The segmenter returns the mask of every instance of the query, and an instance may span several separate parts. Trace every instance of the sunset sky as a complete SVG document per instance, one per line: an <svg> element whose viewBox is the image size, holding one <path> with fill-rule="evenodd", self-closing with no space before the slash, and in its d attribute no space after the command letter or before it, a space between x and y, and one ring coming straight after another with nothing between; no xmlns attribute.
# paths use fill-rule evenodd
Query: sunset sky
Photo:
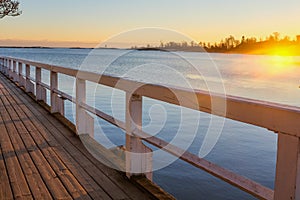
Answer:
<svg viewBox="0 0 300 200"><path fill-rule="evenodd" d="M17 17L6 17L0 20L0 45L41 46L81 46L83 47L94 46L121 32L144 27L156 27L170 29L180 32L196 41L216 42L229 35L233 35L239 39L244 35L247 37L253 36L265 39L266 36L276 31L281 33L281 35L288 35L293 38L300 33L300 0L254 0L250 1L232 0L211 0L207 1L199 0L122 0L38 0L20 0L22 15ZM148 37L150 41L160 39Z"/></svg>

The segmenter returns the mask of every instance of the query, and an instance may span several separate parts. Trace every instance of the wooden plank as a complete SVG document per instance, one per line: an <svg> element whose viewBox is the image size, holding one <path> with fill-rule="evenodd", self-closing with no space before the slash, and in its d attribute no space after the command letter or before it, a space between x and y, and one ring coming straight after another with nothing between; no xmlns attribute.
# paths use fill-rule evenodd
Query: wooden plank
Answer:
<svg viewBox="0 0 300 200"><path fill-rule="evenodd" d="M31 140L29 135L27 131L24 126L17 125L20 130L20 136L14 124L15 123L20 123L20 119L17 119L17 115L12 109L7 99L3 97L1 98L3 102L6 102L6 108L9 112L9 113L4 109L1 110L3 115L5 116L4 120L11 122L6 124L6 127L9 133L17 155L20 161L20 164L23 170L29 186L35 198L39 199L41 198L46 199L50 199L52 198L47 188L48 187L50 191L54 198L67 198L69 194L65 191L64 193L64 188L58 188L62 187L49 165L35 144L31 142L26 149L23 143L22 138L26 143ZM28 151L30 151L30 155L29 157ZM44 184L43 179L47 185ZM11 119L13 116L14 120Z"/></svg>
<svg viewBox="0 0 300 200"><path fill-rule="evenodd" d="M127 195L131 196L138 196L134 199L138 199L142 197L146 198L146 196L137 190L131 193L132 187L125 181L124 177L121 177L120 174L115 174L117 176L114 176L115 171L113 170L106 173L102 172L108 168L94 159L87 151L83 145L78 139L71 135L70 134L68 138L72 139L74 143L69 143L71 142L65 140L63 135L56 135L57 140L64 143L67 150L73 158L78 160L78 162L86 171L89 175L93 177L98 184L102 186L105 191L110 195L111 195L113 199L118 198L128 198ZM51 133L57 133L52 125L47 122L42 122L48 124L47 127L50 127ZM70 132L62 126L59 129L65 134ZM83 151L85 154L78 153L78 150ZM85 156L89 155L90 160ZM55 128L58 128L56 125ZM75 146L72 145L77 145Z"/></svg>
<svg viewBox="0 0 300 200"><path fill-rule="evenodd" d="M67 153L61 153L65 150L61 148L55 150L59 157L61 158L72 173L93 199L101 199L105 200L107 199L111 199L109 195L102 189L86 171L80 166L72 156Z"/></svg>
<svg viewBox="0 0 300 200"><path fill-rule="evenodd" d="M70 178L71 174L66 172L68 172L68 170L67 169L61 161L56 158L51 157L49 151L43 151L44 155L46 155L47 160L51 162L52 166L56 166L56 171L60 172L57 176L61 176L61 178L65 184L69 187L70 187L69 191L73 194L73 198L77 198L76 194L78 197L77 190L72 186L75 185L77 186L75 187L81 189L81 185L80 187L77 182L74 182L73 176L72 179ZM46 149L48 145L46 144L45 143L45 139L38 136L35 132L38 132L37 129L31 131L31 133L38 144L39 145L44 145L39 148ZM101 189L98 185L98 189L96 186L97 194L92 195L96 198L107 199L111 199L104 193L106 192L101 191ZM24 112L17 107L16 106L18 114L22 115L21 118L25 118L26 117ZM72 165L73 165L75 161L71 162L70 160L64 160L64 162L68 164L68 168ZM32 117L31 115L30 120L37 125L41 126L38 122L31 118ZM56 154L60 155L62 154L61 149L56 149ZM77 164L77 168L72 167L74 169L72 173L78 171L78 166ZM57 144L57 141L52 140L49 142ZM93 180L93 179L89 178L88 182L94 181ZM65 158L68 156L64 155L62 156ZM84 194L81 194L81 197L84 197ZM61 172L64 172L63 175ZM28 120L25 121L28 122ZM70 179L65 179L68 178Z"/></svg>
<svg viewBox="0 0 300 200"><path fill-rule="evenodd" d="M17 157L13 146L4 124L9 123L2 118L4 109L2 101L0 99L0 122L3 122L0 133L0 140L2 152L8 171L7 171L9 178L10 183L14 198L15 199L22 199L20 198L29 199L33 199L32 195L29 188L24 175L21 168L19 161Z"/></svg>
<svg viewBox="0 0 300 200"><path fill-rule="evenodd" d="M129 197L124 193L106 176L84 156L71 144L60 134L57 130L52 124L47 123L47 130L52 134L55 136L57 143L63 145L68 152L79 164L96 182L114 199L118 199L127 198ZM41 129L38 131L43 132L44 130ZM40 121L40 122L44 123L46 122ZM44 132L44 135L48 133ZM58 125L62 126L61 124Z"/></svg>
<svg viewBox="0 0 300 200"><path fill-rule="evenodd" d="M7 170L4 159L2 152L2 140L0 143L0 199L13 199L13 196L10 184L8 177ZM4 131L5 128L1 118L1 115L0 118L0 128L1 132ZM2 137L1 135L0 133L0 137Z"/></svg>
<svg viewBox="0 0 300 200"><path fill-rule="evenodd" d="M62 161L58 158L52 148L48 145L38 132L34 126L30 121L31 120L22 120L27 117L26 116L22 110L17 105L13 107L16 110L10 110L10 115L15 116L16 114L19 115L21 120L17 122L22 123L23 127L19 126L20 130L22 128L22 132L27 132L25 131L30 130L30 134L21 134L27 144L28 147L36 146L36 149L40 148L43 154L55 172L61 180L64 185L74 199L79 198L79 197L83 199L90 199L87 194L80 185L74 177L70 172L65 166ZM9 98L11 103L13 103L13 101L11 97L7 97ZM16 117L11 117L14 118Z"/></svg>
<svg viewBox="0 0 300 200"><path fill-rule="evenodd" d="M89 176L88 178L85 176L87 179L86 183L93 186L93 190L92 192L90 188L90 191L95 199L110 199L108 195L104 192L100 186L98 185L92 184L94 183L93 178ZM71 162L70 160L67 160L68 167L71 167L76 174L81 176L82 172L83 174L84 172L86 176L86 172L81 168L80 169L79 173L75 171L78 171L78 166L80 165L76 165L76 167L72 167L71 165L72 165L76 162L75 161ZM65 171L65 169L62 163L56 163L57 161L57 160L51 163L53 164L59 164L59 170L61 170ZM36 119L30 112L27 108L27 111L29 112L26 113L31 121L34 119L32 118ZM22 115L21 118L25 118L27 117L23 115L26 114L21 110L18 109L17 112ZM38 122L34 124L40 126L46 130L46 128L42 127L40 123L41 122L34 121L36 122ZM57 141L53 140L52 139L51 144L57 144ZM63 154L58 150L55 152L60 155ZM68 157L69 159L70 157L71 156L63 155L64 158ZM66 182L66 184L70 184L70 182ZM44 146L40 148L47 148ZM38 140L38 138L34 138L36 139L37 142ZM51 158L47 157L47 158L51 160ZM16 96L13 97L17 98ZM71 185L74 184L73 182ZM25 105L23 104L22 104L23 106ZM25 121L28 122L28 120ZM46 155L49 156L49 154ZM54 146L56 145L51 145Z"/></svg>
<svg viewBox="0 0 300 200"><path fill-rule="evenodd" d="M85 148L82 143L78 139L74 138L66 128L62 126L63 127L55 127L60 129L64 134L68 133L68 138L66 138L71 140L66 142L62 136L57 139L60 143L60 141L64 141L66 149L75 159L77 159L81 166L86 169L87 173L94 177L98 184L102 185L104 188L111 196L111 191L119 191L118 194L113 193L113 196L119 195L120 192L116 187L111 185L111 181L122 189L121 195L124 191L126 193L134 199L139 199L142 197L146 199L147 195L143 194L130 184L125 181L124 177L120 176L116 171L109 169L101 163L96 160L90 154ZM47 123L47 127L51 127L51 124ZM81 151L78 156L78 150ZM106 180L107 183L101 183ZM105 187L102 184L108 184ZM102 173L106 175L106 177L102 175ZM107 188L112 186L112 189Z"/></svg>
<svg viewBox="0 0 300 200"><path fill-rule="evenodd" d="M24 126L17 125L25 142L31 142L28 146L29 146L30 153L43 178L48 185L47 186L51 189L52 195L56 198L64 198L68 197L68 193L64 190L63 186L56 177L55 173L52 170L47 162L41 153L33 142L30 141L30 136L25 133L28 133ZM8 125L8 130L10 134L14 133L14 145L21 148L21 156L24 155L24 151L27 151L23 145L22 139L21 139L12 123ZM9 96L7 93L1 100L4 101L9 112L4 111L3 113L7 116L8 121L12 120L10 117L14 119L13 123L20 123L20 120L9 104L9 101L5 97ZM37 172L33 173L29 171L28 173L25 173L25 175L28 175L29 186L33 188L32 190L35 191L37 187L39 190L44 186L39 180L37 176L33 181L31 174L37 175ZM27 162L31 161L30 157L25 158L27 159L22 159L21 165L24 164L24 168L25 172L29 169L26 165ZM44 196L48 193L42 191L42 195ZM30 164L32 169L35 167ZM61 190L57 188L62 187ZM3 89L2 92L6 92ZM38 192L36 195L39 196Z"/></svg>
<svg viewBox="0 0 300 200"><path fill-rule="evenodd" d="M94 159L88 152L77 138L74 138L74 135L67 129L63 126L54 118L49 115L43 108L30 105L27 105L31 112L33 112L44 125L53 135L54 132L58 142L62 142L64 147L69 152L72 157L78 161L78 162L95 180L100 185L114 198L120 198L120 193L123 198L128 198L127 194L133 199L138 199L142 198L146 199L149 198L149 194L145 194L145 192L141 191L134 186L129 182L124 179L124 177L114 170L108 168ZM25 101L33 102L28 96L17 90L13 88L14 92L17 92L17 94L23 96L26 104L29 104ZM123 196L125 192L127 195ZM8 87L12 87L9 84ZM24 112L27 113L27 111Z"/></svg>

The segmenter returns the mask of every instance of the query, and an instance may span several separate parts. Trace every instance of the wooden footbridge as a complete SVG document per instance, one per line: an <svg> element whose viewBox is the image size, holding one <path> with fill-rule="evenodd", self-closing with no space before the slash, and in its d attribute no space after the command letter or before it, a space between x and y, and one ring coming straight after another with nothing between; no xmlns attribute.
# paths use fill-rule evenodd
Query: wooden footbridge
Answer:
<svg viewBox="0 0 300 200"><path fill-rule="evenodd" d="M274 199L279 200L300 199L300 108L229 96L225 97L203 91L194 91L157 85L146 84L104 75L99 80L99 74L23 60L0 56L0 199L172 199L172 197L147 180L152 180L152 161L151 150L142 141L152 144L196 167L203 170L260 199ZM141 126L142 96L201 111L266 128L278 134L278 145L275 186L274 191L259 184L247 178L234 173L160 139L143 132ZM94 133L93 124L93 116L97 116L126 131L126 144L125 163L118 165L120 171L127 171L123 173L108 167L93 157L78 137L85 138L90 141ZM103 85L116 88L126 92L126 119L124 123L86 104L86 80ZM76 78L76 97L71 96L58 89L58 73ZM64 117L64 103L67 100L76 104L76 130ZM50 85L45 84L42 80L42 70L50 70ZM50 91L50 106L46 109L47 89ZM93 151L105 152L100 145ZM30 74L33 68L35 72L33 79ZM219 105L225 102L225 110Z"/></svg>

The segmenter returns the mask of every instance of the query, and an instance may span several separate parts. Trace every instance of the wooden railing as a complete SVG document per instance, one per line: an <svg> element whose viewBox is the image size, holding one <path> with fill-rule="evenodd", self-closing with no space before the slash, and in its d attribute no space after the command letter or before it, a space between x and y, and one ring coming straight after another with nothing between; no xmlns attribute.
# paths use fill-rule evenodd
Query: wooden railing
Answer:
<svg viewBox="0 0 300 200"><path fill-rule="evenodd" d="M94 134L93 117L89 114L91 113L126 131L126 148L127 152L131 152L138 153L138 157L131 154L126 154L126 167L127 175L130 176L144 173L150 180L152 177L152 163L151 150L141 142L144 141L164 150L184 161L211 174L236 187L260 199L274 199L278 200L293 199L300 199L300 108L230 96L225 97L221 95L209 93L205 91L193 90L149 84L123 79L116 77L104 75L99 79L99 74L19 59L7 57L0 57L0 64L1 72L17 83L20 86L25 88L25 91L34 95L37 101L42 101L46 102L46 90L50 90L50 101L51 113L59 113L64 116L64 101L69 100L76 104L76 122L77 134ZM142 97L147 97L169 103L227 118L265 128L273 131L278 134L278 142L276 172L275 187L274 191L259 184L249 179L234 173L182 149L142 131ZM97 109L86 104L86 81L90 81L99 84L122 90L126 92L126 113L125 122L119 120ZM76 78L76 95L75 97L58 90L58 74L63 74ZM50 71L50 85L41 82L41 69ZM226 110L213 108L212 102L226 102ZM35 79L31 78L30 73L30 66L35 67ZM26 69L25 76L21 75L24 65Z"/></svg>

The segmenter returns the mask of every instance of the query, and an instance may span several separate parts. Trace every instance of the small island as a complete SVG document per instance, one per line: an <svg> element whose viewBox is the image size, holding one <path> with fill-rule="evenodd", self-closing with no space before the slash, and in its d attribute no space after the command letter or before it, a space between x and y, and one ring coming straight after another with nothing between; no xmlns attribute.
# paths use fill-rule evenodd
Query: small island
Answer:
<svg viewBox="0 0 300 200"><path fill-rule="evenodd" d="M280 38L280 34L278 32L274 32L264 40L253 37L247 38L244 35L240 40L236 39L232 35L220 41L219 43L201 42L198 43L193 41L189 42L189 43L185 41L181 42L166 42L168 43L160 42L160 46L154 46L148 45L145 47L139 47L135 46L130 49L132 49L147 51L145 50L173 51L199 52L217 53L247 54L262 55L294 56L300 56L300 35L297 35L295 40L293 40L287 36Z"/></svg>

